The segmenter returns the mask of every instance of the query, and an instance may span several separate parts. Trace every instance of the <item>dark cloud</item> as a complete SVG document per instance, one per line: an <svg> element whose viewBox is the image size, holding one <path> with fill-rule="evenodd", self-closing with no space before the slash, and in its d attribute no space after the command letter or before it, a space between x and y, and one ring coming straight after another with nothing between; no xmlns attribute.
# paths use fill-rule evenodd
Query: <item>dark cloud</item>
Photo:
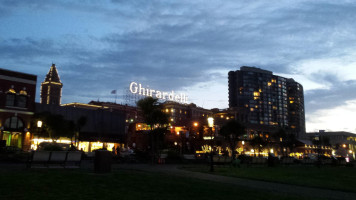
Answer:
<svg viewBox="0 0 356 200"><path fill-rule="evenodd" d="M296 64L304 60L343 56L353 49L356 41L354 22L356 5L348 2L338 3L299 1L282 4L278 0L267 3L263 1L222 1L177 1L173 2L157 1L123 1L115 0L101 4L94 1L71 2L67 1L1 1L0 17L11 16L21 8L31 10L40 10L49 12L53 10L66 10L86 16L79 19L93 20L93 27L88 26L87 35L78 34L74 31L59 37L45 36L18 38L1 38L0 49L1 66L32 72L31 67L36 66L39 70L33 73L38 74L41 82L52 61L57 64L64 86L63 94L65 101L79 101L86 102L92 98L110 98L109 91L127 87L130 81L137 81L162 90L177 90L213 80L226 78L220 72L240 69L243 65L254 66L282 74L291 74L300 72ZM342 105L346 100L356 98L351 91L355 88L355 81L344 82L331 74L320 73L310 74L308 78L329 86L328 90L313 90L305 93L306 112L313 112L319 109ZM94 35L95 30L107 27L101 35ZM97 25L95 20L102 22Z"/></svg>
<svg viewBox="0 0 356 200"><path fill-rule="evenodd" d="M356 81L347 81L345 82L333 82L333 84L327 89L319 89L307 91L305 94L305 108L306 112L311 113L317 112L318 110L323 109L330 109L336 107L346 105L347 100L352 100L356 99L356 93L353 91L356 91Z"/></svg>

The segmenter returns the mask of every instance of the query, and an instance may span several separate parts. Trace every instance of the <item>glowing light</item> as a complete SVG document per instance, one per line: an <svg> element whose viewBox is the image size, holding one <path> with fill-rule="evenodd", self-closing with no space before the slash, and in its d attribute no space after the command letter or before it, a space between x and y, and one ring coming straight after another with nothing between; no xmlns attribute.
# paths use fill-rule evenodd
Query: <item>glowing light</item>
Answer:
<svg viewBox="0 0 356 200"><path fill-rule="evenodd" d="M39 120L38 122L37 120L37 127L40 128L42 127L43 122Z"/></svg>
<svg viewBox="0 0 356 200"><path fill-rule="evenodd" d="M195 121L193 125L196 127L198 126L198 123L196 122Z"/></svg>
<svg viewBox="0 0 356 200"><path fill-rule="evenodd" d="M143 96L147 96L154 97L160 99L174 101L182 103L188 103L188 97L187 95L183 93L177 94L172 90L171 92L162 92L158 90L155 90L147 88L143 88L141 83L131 82L129 88L130 92L134 94L138 94Z"/></svg>
<svg viewBox="0 0 356 200"><path fill-rule="evenodd" d="M11 88L11 90L10 88L8 92L11 93L16 93L16 91L15 90Z"/></svg>
<svg viewBox="0 0 356 200"><path fill-rule="evenodd" d="M208 125L209 127L213 127L214 125L214 118L210 117L208 119Z"/></svg>

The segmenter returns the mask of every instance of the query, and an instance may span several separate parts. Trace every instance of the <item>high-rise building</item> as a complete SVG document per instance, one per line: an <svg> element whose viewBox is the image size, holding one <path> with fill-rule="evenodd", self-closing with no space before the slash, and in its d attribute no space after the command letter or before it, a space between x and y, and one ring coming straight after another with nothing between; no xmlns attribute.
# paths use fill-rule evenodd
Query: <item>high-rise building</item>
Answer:
<svg viewBox="0 0 356 200"><path fill-rule="evenodd" d="M229 81L229 108L236 111L236 118L246 124L248 129L253 129L256 131L274 131L281 127L285 128L296 134L296 136L305 133L304 102L303 91L303 87L292 79L289 79L275 75L270 71L259 69L260 68L242 66L238 71L230 71L228 75Z"/></svg>
<svg viewBox="0 0 356 200"><path fill-rule="evenodd" d="M61 96L63 84L62 84L55 65L56 64L52 64L48 73L46 76L45 80L41 84L41 101L39 101L43 104L51 104L60 105L61 103Z"/></svg>
<svg viewBox="0 0 356 200"><path fill-rule="evenodd" d="M297 82L292 79L287 79L287 85L288 107L288 118L290 131L294 133L298 138L303 138L305 133L306 133L305 122L304 100L304 97L303 86Z"/></svg>

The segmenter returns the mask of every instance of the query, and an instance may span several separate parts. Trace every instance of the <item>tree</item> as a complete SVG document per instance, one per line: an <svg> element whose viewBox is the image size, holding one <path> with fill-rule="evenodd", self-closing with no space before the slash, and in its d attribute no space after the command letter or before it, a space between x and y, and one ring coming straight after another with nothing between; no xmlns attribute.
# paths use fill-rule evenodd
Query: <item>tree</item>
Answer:
<svg viewBox="0 0 356 200"><path fill-rule="evenodd" d="M250 141L250 145L252 146L256 153L256 148L260 154L267 143L263 138L258 135L258 136L253 137Z"/></svg>
<svg viewBox="0 0 356 200"><path fill-rule="evenodd" d="M137 106L139 107L142 112L144 119L145 123L149 125L151 130L153 130L154 126L155 125L159 125L161 126L168 123L168 115L165 114L162 110L162 106L158 103L158 99L155 99L151 97L147 97L143 99L142 99L137 102Z"/></svg>
<svg viewBox="0 0 356 200"><path fill-rule="evenodd" d="M42 113L38 113L34 116L33 127L37 127L35 125L38 121L42 121L43 123L42 127L40 128L35 129L35 131L38 135L51 138L52 140L56 140L61 137L73 137L75 133L75 124L71 121L67 120L66 121L62 115L58 115L52 114L48 112L44 112Z"/></svg>
<svg viewBox="0 0 356 200"><path fill-rule="evenodd" d="M284 128L280 128L277 132L272 133L272 135L271 136L274 141L274 142L278 147L281 154L284 154L285 143L286 141L287 133L285 129Z"/></svg>
<svg viewBox="0 0 356 200"><path fill-rule="evenodd" d="M81 129L85 126L87 122L87 118L85 116L81 116L76 122L76 129L77 131L75 135L75 141L77 144L78 149L79 147L79 137Z"/></svg>
<svg viewBox="0 0 356 200"><path fill-rule="evenodd" d="M287 132L288 131L283 128L280 128L278 131L272 134L272 137L274 141L278 146L282 155L285 156L287 152L285 150L288 148L291 153L295 147L297 140L295 134Z"/></svg>
<svg viewBox="0 0 356 200"><path fill-rule="evenodd" d="M240 139L240 136L243 136L245 133L245 126L238 121L236 120L229 120L225 125L221 127L220 131L220 135L222 135L229 144L229 146L232 151L232 158L235 159L235 151L237 144Z"/></svg>
<svg viewBox="0 0 356 200"><path fill-rule="evenodd" d="M165 130L166 132L166 127L164 127L164 125L168 124L168 115L165 114L162 110L162 106L158 103L158 99L155 99L151 97L147 97L143 99L142 99L137 102L137 106L139 107L142 112L143 117L146 124L150 126L151 149L152 153L152 163L153 163L156 156L159 142L160 135L164 134ZM155 126L156 126L161 129L154 130Z"/></svg>

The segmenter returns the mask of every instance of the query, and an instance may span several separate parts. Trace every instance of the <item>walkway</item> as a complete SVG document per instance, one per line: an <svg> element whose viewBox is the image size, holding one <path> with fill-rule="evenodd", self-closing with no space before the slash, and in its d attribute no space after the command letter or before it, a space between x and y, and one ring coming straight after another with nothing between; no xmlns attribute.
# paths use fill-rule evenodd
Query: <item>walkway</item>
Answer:
<svg viewBox="0 0 356 200"><path fill-rule="evenodd" d="M216 175L212 174L196 172L189 171L178 169L176 165L158 165L136 164L122 164L118 165L113 165L113 169L135 170L162 173L172 175L194 178L211 181L223 183L232 184L243 187L268 191L273 193L284 194L290 194L295 195L299 197L311 198L332 199L344 200L345 199L356 199L356 193L338 191L334 190L323 189L307 187L284 184L246 179L230 177Z"/></svg>

